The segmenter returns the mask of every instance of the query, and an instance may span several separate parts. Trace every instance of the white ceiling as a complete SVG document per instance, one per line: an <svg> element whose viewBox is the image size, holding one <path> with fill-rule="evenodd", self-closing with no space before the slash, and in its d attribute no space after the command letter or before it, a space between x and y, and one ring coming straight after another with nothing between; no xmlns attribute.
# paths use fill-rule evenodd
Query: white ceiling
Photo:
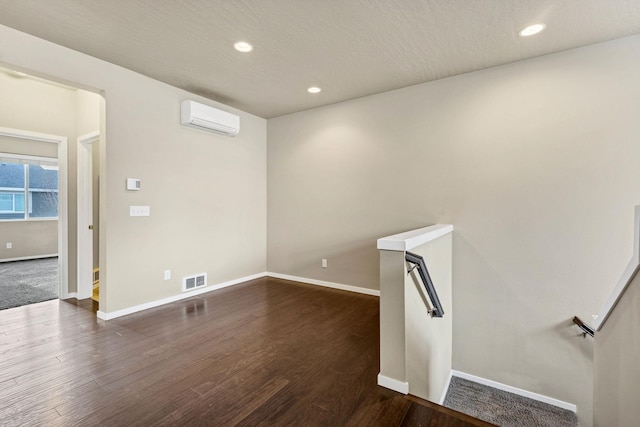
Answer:
<svg viewBox="0 0 640 427"><path fill-rule="evenodd" d="M0 0L0 23L122 66L159 80L262 117L268 118L559 51L640 33L640 0L183 0ZM546 22L547 31L529 38L520 38L516 33L525 26L537 22ZM237 39L252 42L256 49L250 54L237 53L232 46ZM321 94L311 95L305 91L311 84L323 87Z"/></svg>

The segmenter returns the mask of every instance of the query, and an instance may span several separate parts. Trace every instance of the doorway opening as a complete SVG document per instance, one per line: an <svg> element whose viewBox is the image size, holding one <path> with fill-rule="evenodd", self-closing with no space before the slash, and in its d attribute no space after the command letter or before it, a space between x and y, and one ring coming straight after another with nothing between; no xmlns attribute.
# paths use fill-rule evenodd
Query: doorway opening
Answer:
<svg viewBox="0 0 640 427"><path fill-rule="evenodd" d="M0 254L1 266L0 292L2 296L0 310L58 298L61 294L62 283L66 281L66 265L67 249L64 239L58 238L67 220L66 209L67 187L64 181L66 174L66 165L58 160L65 157L67 152L66 137L0 127L0 227L3 240Z"/></svg>
<svg viewBox="0 0 640 427"><path fill-rule="evenodd" d="M98 204L97 187L99 168L97 144L104 110L104 99L97 94L5 68L0 68L0 85L3 95L0 99L3 125L12 126L0 128L0 164L6 165L5 182L0 179L0 300L6 300L7 293L3 291L3 280L14 290L19 290L19 282L34 285L50 292L40 300L58 298L70 301L91 298L91 292L87 295L82 273L88 269L90 281L93 269L98 267L98 239L91 236L88 244L81 236L86 227L97 225ZM37 302L37 298L22 298L24 303ZM95 211L95 219L86 220L85 215L93 216ZM25 179L16 181L18 175ZM14 303L10 307L22 305ZM86 200L87 190L90 198Z"/></svg>

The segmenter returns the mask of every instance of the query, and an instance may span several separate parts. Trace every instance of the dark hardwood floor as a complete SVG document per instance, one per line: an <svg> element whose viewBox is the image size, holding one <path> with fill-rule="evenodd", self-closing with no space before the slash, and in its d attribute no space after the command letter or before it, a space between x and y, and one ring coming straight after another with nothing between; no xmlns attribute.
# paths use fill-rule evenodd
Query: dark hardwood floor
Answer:
<svg viewBox="0 0 640 427"><path fill-rule="evenodd" d="M376 381L379 365L379 298L269 278L264 278L106 322L96 320L92 303L56 300L19 308L0 311L0 426L48 425L123 426L179 425L226 426L484 426L491 425L462 414L378 387Z"/></svg>

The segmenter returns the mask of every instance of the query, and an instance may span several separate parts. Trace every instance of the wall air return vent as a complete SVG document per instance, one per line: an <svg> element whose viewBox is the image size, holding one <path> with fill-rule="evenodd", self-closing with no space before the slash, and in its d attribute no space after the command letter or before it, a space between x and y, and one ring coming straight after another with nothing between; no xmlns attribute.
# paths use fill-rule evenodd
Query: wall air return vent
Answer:
<svg viewBox="0 0 640 427"><path fill-rule="evenodd" d="M207 286L207 273L203 273L197 275L185 277L183 279L183 291L189 291Z"/></svg>

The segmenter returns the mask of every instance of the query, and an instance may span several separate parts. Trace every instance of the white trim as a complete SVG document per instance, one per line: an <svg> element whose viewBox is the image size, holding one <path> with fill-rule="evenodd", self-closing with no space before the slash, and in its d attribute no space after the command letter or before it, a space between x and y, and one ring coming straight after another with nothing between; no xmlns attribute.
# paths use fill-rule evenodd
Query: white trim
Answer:
<svg viewBox="0 0 640 427"><path fill-rule="evenodd" d="M392 390L403 394L407 395L409 391L409 386L408 382L404 382L382 375L380 372L377 377L377 383L378 385Z"/></svg>
<svg viewBox="0 0 640 427"><path fill-rule="evenodd" d="M52 163L57 165L60 161L58 159L53 157L37 156L30 155L16 154L2 152L0 155L0 159L24 160L32 162L43 162Z"/></svg>
<svg viewBox="0 0 640 427"><path fill-rule="evenodd" d="M453 376L475 382L487 386L518 395L545 403L577 413L577 409L576 405L553 398L535 393L487 379L480 377L455 370L450 371Z"/></svg>
<svg viewBox="0 0 640 427"><path fill-rule="evenodd" d="M343 284L301 277L271 272L267 272L266 275L270 277L298 282L320 286L369 295L376 296L380 296L380 291L378 290L366 288Z"/></svg>
<svg viewBox="0 0 640 427"><path fill-rule="evenodd" d="M73 298L78 299L77 297L77 293L75 292L70 292L72 293L68 293L65 298L60 298L62 299L66 299Z"/></svg>
<svg viewBox="0 0 640 427"><path fill-rule="evenodd" d="M437 224L430 226L421 228L381 238L377 240L377 248L381 250L402 251L406 251L414 248L452 232L453 230L453 225L447 224Z"/></svg>
<svg viewBox="0 0 640 427"><path fill-rule="evenodd" d="M448 378L445 384L445 386L442 392L440 399L438 403L441 405L444 405L444 401L445 401L448 390L450 386L451 379L453 375L453 371L450 371Z"/></svg>
<svg viewBox="0 0 640 427"><path fill-rule="evenodd" d="M629 285L640 270L640 205L635 207L634 230L634 250L633 255L616 286L598 315L595 321L595 330L599 331L602 327L615 307Z"/></svg>
<svg viewBox="0 0 640 427"><path fill-rule="evenodd" d="M0 259L0 263L18 261L28 260L32 260L48 258L58 257L58 254L44 254L46 255L29 256L12 258Z"/></svg>
<svg viewBox="0 0 640 427"><path fill-rule="evenodd" d="M90 132L79 137L78 138L78 142L85 144L90 144L99 140L100 134L98 130L96 131Z"/></svg>
<svg viewBox="0 0 640 427"><path fill-rule="evenodd" d="M107 313L99 310L97 313L97 317L102 320L109 320L160 306L196 296L205 293L217 290L242 283L248 281L264 277L268 274L265 272L256 274L201 288L188 292L182 293L169 297L163 299L150 302Z"/></svg>
<svg viewBox="0 0 640 427"><path fill-rule="evenodd" d="M27 139L36 141L53 143L60 144L62 137L59 136L40 133L15 129L10 128L0 127L0 136L4 136L22 139Z"/></svg>
<svg viewBox="0 0 640 427"><path fill-rule="evenodd" d="M28 222L49 221L58 221L59 219L60 218L52 217L35 217L37 218L17 219L4 219L0 220L1 222L5 223L16 222Z"/></svg>
<svg viewBox="0 0 640 427"><path fill-rule="evenodd" d="M69 281L68 277L69 273L68 244L69 237L68 222L68 180L67 139L65 136L58 146L58 157L59 163L58 178L59 182L58 185L59 189L58 194L58 231L59 277L59 294L60 298L66 298L69 293Z"/></svg>
<svg viewBox="0 0 640 427"><path fill-rule="evenodd" d="M95 131L83 135L77 138L77 206L77 265L76 274L78 299L91 298L93 291L93 231L89 231L89 227L93 222L93 180L92 163L93 143L99 139L99 131Z"/></svg>
<svg viewBox="0 0 640 427"><path fill-rule="evenodd" d="M68 288L68 190L67 156L67 138L62 136L52 135L10 128L0 127L0 136L6 136L16 138L32 140L58 144L58 214L58 236L59 294L60 298L65 298L69 295Z"/></svg>

